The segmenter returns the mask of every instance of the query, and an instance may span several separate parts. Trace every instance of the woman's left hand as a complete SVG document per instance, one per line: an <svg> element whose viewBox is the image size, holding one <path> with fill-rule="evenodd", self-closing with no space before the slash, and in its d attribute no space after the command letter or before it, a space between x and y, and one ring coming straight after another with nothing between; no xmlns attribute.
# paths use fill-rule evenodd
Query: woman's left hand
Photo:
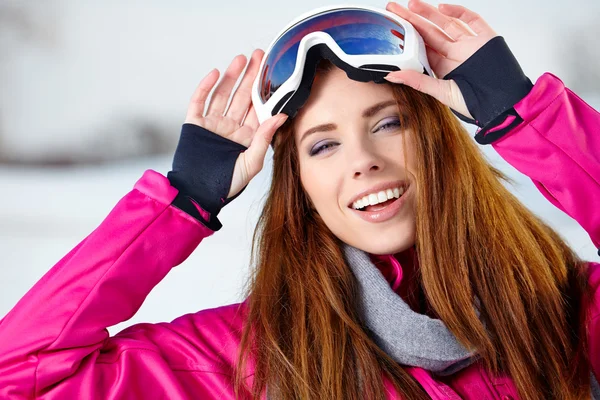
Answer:
<svg viewBox="0 0 600 400"><path fill-rule="evenodd" d="M440 4L437 8L420 0L410 0L407 8L393 2L388 3L386 9L411 23L423 38L426 46L428 60L432 69L439 79L414 71L399 71L389 73L385 78L391 82L401 83L430 95L459 113L469 118L473 118L466 105L464 97L455 81L440 79L459 66L497 34L478 14L460 5Z"/></svg>

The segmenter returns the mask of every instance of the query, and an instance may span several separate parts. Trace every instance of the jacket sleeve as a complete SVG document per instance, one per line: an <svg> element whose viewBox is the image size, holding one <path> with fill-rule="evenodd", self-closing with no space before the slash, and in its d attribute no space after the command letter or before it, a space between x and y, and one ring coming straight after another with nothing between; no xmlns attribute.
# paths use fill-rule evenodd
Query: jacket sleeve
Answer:
<svg viewBox="0 0 600 400"><path fill-rule="evenodd" d="M123 398L106 392L114 388L123 388L127 386L145 398L151 398L152 380L145 379L145 384L136 385L144 376L142 368L153 368L165 374L162 384L176 381L165 375L174 374L163 366L165 356L151 340L143 340L148 330L140 329L144 324L125 331L120 340L112 340L106 328L131 318L154 286L158 284L173 267L183 262L205 237L214 233L198 221L170 204L178 193L160 173L148 170L135 185L134 189L123 197L100 225L41 278L0 322L0 399L60 398ZM184 318L168 327L172 331L184 331L192 319ZM171 388L171 398L185 398L178 388ZM139 355L134 361L126 356L127 350L136 349ZM189 342L180 338L177 346ZM167 398L156 392L157 398ZM161 329L158 324L153 331Z"/></svg>
<svg viewBox="0 0 600 400"><path fill-rule="evenodd" d="M554 75L547 73L540 77L529 94L513 107L524 121L502 138L492 143L496 151L508 162L522 173L530 177L537 188L550 202L577 221L586 231L596 247L600 249L600 158L600 114L570 90Z"/></svg>
<svg viewBox="0 0 600 400"><path fill-rule="evenodd" d="M535 185L550 202L577 221L586 231L596 247L600 247L600 114L570 90L554 75L547 73L540 77L529 94L513 107L523 121L516 129L491 144L498 153L519 171L531 178ZM592 303L589 308L588 334L591 365L595 376L600 380L600 265L596 263L589 263L589 285L592 296ZM507 119L506 124L512 123Z"/></svg>

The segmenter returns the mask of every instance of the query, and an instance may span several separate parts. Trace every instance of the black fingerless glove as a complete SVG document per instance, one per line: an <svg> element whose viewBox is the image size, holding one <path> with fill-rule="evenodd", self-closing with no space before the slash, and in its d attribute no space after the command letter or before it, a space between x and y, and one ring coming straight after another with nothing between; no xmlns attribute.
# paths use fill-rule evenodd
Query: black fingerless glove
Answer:
<svg viewBox="0 0 600 400"><path fill-rule="evenodd" d="M475 119L468 118L452 110L461 120L482 127L475 136L475 140L481 144L489 144L499 139L524 121L516 112L513 107L531 91L533 84L525 75L515 57L508 47L503 37L497 36L489 41L462 64L444 77L445 80L454 79L465 99L466 105L470 113ZM504 123L510 116L514 116L514 120L508 125L496 130L490 131Z"/></svg>
<svg viewBox="0 0 600 400"><path fill-rule="evenodd" d="M167 175L171 185L178 189L179 193L172 204L196 218L211 230L216 231L222 227L217 215L224 206L239 196L245 187L233 197L227 198L231 185L235 164L239 154L247 149L245 146L225 138L199 126L185 123L182 127L181 135L174 157L172 170ZM208 217L200 213L196 204L209 214Z"/></svg>

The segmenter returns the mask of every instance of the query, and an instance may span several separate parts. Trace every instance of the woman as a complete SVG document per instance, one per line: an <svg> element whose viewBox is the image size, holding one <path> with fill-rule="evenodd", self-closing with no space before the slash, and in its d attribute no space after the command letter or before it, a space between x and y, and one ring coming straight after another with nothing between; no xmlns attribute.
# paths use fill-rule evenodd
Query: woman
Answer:
<svg viewBox="0 0 600 400"><path fill-rule="evenodd" d="M203 80L193 96L169 178L148 170L100 226L45 275L0 323L0 392L3 398L144 398L185 399L190 398L463 399L577 399L598 396L596 377L600 377L599 264L581 261L561 238L519 203L501 184L502 174L489 165L451 112L482 127L476 136L479 143L490 143L506 160L529 177L548 200L577 220L600 246L600 217L592 205L600 196L600 115L547 73L532 86L499 36L477 15L461 6L434 6L413 0L408 9L390 2L387 9L413 24L425 40L430 64L438 79L409 69L388 74L389 85L351 80L330 62L320 62L307 102L293 115L258 116L249 102L251 88L264 52L256 50L227 111L228 98L246 63L242 56L234 59L204 112L206 101L219 76L213 71ZM221 225L216 217L222 207L235 198L260 169L271 140L275 149L272 185L255 236L255 268L245 302L182 316L170 323L136 324L109 338L106 328L132 317L152 288Z"/></svg>

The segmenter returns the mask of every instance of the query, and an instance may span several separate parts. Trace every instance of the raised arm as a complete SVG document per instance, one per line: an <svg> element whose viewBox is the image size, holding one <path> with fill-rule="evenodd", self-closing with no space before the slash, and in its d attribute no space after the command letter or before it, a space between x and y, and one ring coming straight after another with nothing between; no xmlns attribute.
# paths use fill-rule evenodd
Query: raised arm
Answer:
<svg viewBox="0 0 600 400"><path fill-rule="evenodd" d="M245 57L236 57L215 90L204 116L205 105L219 75L213 70L202 80L192 98L174 158L173 169L167 177L149 170L96 229L47 273L0 322L0 398L21 399L42 398L46 399L167 398L171 399L232 397L232 371L245 308L238 304L182 316L171 323L137 324L109 338L107 328L132 317L151 290L172 268L185 260L203 239L222 227L217 216L222 207L234 199L260 170L274 132L286 119L286 115L277 115L260 124L251 106L250 89L264 52L256 50L229 108L224 112L232 89L245 66Z"/></svg>
<svg viewBox="0 0 600 400"><path fill-rule="evenodd" d="M514 109L523 120L519 125L501 138L491 144L504 159L521 172L529 177L540 191L550 202L573 218L586 230L595 246L600 249L600 113L592 108L571 91L554 75L547 73L539 78L532 90L526 97L515 105Z"/></svg>

